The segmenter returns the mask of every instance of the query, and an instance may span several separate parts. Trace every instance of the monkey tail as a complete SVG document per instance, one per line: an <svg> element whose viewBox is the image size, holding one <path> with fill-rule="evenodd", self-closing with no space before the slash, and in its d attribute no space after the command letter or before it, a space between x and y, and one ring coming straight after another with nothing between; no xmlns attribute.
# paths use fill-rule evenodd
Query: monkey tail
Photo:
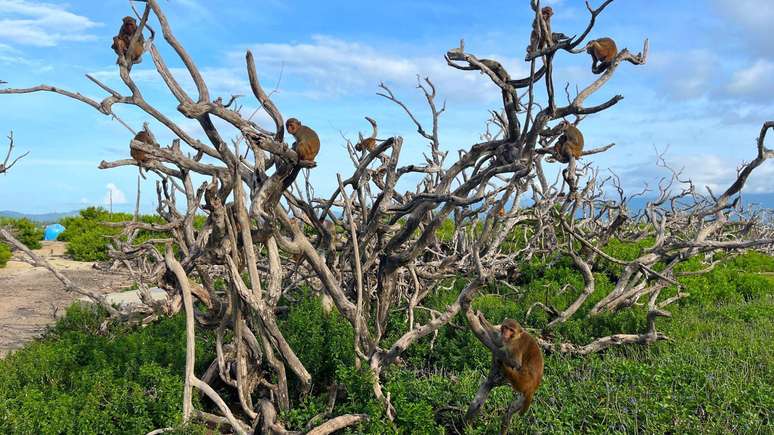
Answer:
<svg viewBox="0 0 774 435"><path fill-rule="evenodd" d="M524 394L524 398L522 406L519 412L520 412L521 415L525 414L529 407L530 407L532 399L532 394Z"/></svg>

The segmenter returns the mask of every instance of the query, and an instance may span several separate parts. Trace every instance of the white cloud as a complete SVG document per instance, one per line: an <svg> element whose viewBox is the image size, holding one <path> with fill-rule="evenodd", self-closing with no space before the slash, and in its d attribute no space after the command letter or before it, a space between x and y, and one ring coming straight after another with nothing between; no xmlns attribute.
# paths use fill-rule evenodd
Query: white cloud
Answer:
<svg viewBox="0 0 774 435"><path fill-rule="evenodd" d="M759 59L748 68L735 71L732 76L729 84L727 88L728 93L735 96L755 97L771 102L771 96L774 95L774 62L763 59Z"/></svg>
<svg viewBox="0 0 774 435"><path fill-rule="evenodd" d="M108 205L112 202L113 205L120 204L126 204L127 200L125 194L113 183L109 183L106 187L108 191L105 195L102 202L104 205Z"/></svg>
<svg viewBox="0 0 774 435"><path fill-rule="evenodd" d="M761 53L771 55L770 51L774 46L774 38L771 37L771 26L774 21L774 2L767 0L714 0L715 5L719 10L721 18L736 23L742 31L737 34L754 47L760 49Z"/></svg>
<svg viewBox="0 0 774 435"><path fill-rule="evenodd" d="M500 97L491 81L477 72L459 71L448 66L444 60L442 51L432 55L409 56L402 54L391 54L368 45L316 34L310 43L285 44L271 43L253 44L251 48L259 69L270 68L276 71L282 69L285 76L304 79L310 87L304 94L320 98L348 94L366 89L375 89L380 81L397 86L415 86L417 75L429 77L437 87L440 95L452 98L481 101L493 101ZM503 63L514 78L525 76L527 72L526 63L515 58L509 59L495 57ZM232 53L232 58L242 58L244 53Z"/></svg>
<svg viewBox="0 0 774 435"><path fill-rule="evenodd" d="M417 76L430 78L437 88L439 101L447 100L490 104L500 101L500 92L489 78L476 71L460 71L447 66L441 49L435 54L407 55L391 53L366 44L318 35L312 37L311 42L287 44L261 43L249 46L254 55L261 84L267 92L274 89L280 76L279 89L283 94L318 100L376 92L378 84L383 81L397 91L401 88L412 88L416 86ZM228 52L228 65L203 67L201 71L212 97L221 96L226 100L233 94L244 95L239 103L254 102L247 78L244 62L245 51ZM480 57L497 59L506 67L514 78L522 78L528 75L528 64L518 57L507 58L489 53ZM165 87L156 70L149 65L145 68L135 67L132 72L133 79L144 86ZM194 97L197 91L186 68L172 68L171 71L182 87ZM117 71L113 68L92 72L93 76L106 81L110 85L119 85ZM422 95L420 93L410 94L401 93L408 98Z"/></svg>
<svg viewBox="0 0 774 435"><path fill-rule="evenodd" d="M87 17L75 14L66 10L67 6L47 3L34 3L23 0L0 0L0 40L23 45L42 46L55 46L64 41L81 41L95 39L88 31L100 25Z"/></svg>
<svg viewBox="0 0 774 435"><path fill-rule="evenodd" d="M671 167L681 172L681 179L690 179L702 195L707 193L705 187L709 187L716 195L720 194L736 180L738 168L750 160L744 161L742 157L737 160L714 154L675 155L668 153L666 158ZM654 161L649 160L633 164L621 172L622 179L626 180L626 190L633 192L639 190L647 184L652 190L656 188L659 179L663 177L669 177L670 173L656 165ZM769 193L774 192L774 186L770 181L774 175L774 164L767 162L755 169L745 185L742 193ZM751 158L755 150L751 145L748 150Z"/></svg>
<svg viewBox="0 0 774 435"><path fill-rule="evenodd" d="M719 56L707 49L700 49L683 52L659 52L652 55L649 61L652 67L659 75L671 96L678 99L702 97L712 90L712 84L718 80L722 70Z"/></svg>

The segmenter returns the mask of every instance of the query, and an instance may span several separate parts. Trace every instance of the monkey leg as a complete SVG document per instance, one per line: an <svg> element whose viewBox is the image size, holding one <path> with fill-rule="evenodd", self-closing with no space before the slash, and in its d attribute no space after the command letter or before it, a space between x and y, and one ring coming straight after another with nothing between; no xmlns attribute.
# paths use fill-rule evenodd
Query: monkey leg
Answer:
<svg viewBox="0 0 774 435"><path fill-rule="evenodd" d="M501 435L507 434L513 414L518 410L520 410L523 408L525 397L522 393L518 393L518 398L512 401L509 406L502 418L500 432Z"/></svg>
<svg viewBox="0 0 774 435"><path fill-rule="evenodd" d="M595 74L601 74L605 71L611 66L611 62L599 62L599 64L592 65L592 72Z"/></svg>
<svg viewBox="0 0 774 435"><path fill-rule="evenodd" d="M471 424L478 415L482 406L487 399L492 389L497 386L502 382L502 377L499 373L499 369L491 370L488 377L480 386L465 415L465 424Z"/></svg>

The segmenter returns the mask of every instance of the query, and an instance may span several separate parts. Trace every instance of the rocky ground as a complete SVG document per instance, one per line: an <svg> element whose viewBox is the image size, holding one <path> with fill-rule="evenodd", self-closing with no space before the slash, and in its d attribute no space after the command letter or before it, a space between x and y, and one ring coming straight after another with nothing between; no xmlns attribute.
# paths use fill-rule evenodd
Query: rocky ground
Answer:
<svg viewBox="0 0 774 435"><path fill-rule="evenodd" d="M63 286L46 268L35 268L15 257L4 268L0 269L0 358L41 335L45 330L79 295L65 291ZM45 258L55 267L81 287L105 293L114 292L131 284L129 277L121 274L105 273L93 268L93 263L72 261L65 257L66 243L45 241L41 249L34 251L39 255Z"/></svg>

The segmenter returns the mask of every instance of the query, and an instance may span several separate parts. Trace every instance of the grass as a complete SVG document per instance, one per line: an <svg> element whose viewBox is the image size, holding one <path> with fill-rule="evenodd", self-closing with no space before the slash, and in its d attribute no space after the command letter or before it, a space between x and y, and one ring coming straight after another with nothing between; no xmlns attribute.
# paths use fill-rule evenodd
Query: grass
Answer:
<svg viewBox="0 0 774 435"><path fill-rule="evenodd" d="M692 296L670 307L674 318L658 320L658 328L671 338L647 347L625 346L583 358L547 355L544 380L527 415L513 418L511 433L774 433L774 346L771 339L774 323L774 257L750 253L730 259L709 274L681 279ZM102 316L75 305L45 338L0 361L0 433L139 433L180 423L184 358L184 324L181 316L160 321L144 329L111 328L107 334L96 332ZM460 315L434 337L423 338L404 354L405 365L389 369L382 380L398 413L395 422L388 422L371 391L369 373L352 368L351 326L336 314L325 314L317 299L303 298L279 323L286 337L314 378L313 393L301 399L294 388L293 409L281 416L289 429L301 430L307 421L325 408L327 384L335 382L343 389L333 413L368 412L373 419L347 433L382 433L423 434L454 433L485 434L498 432L500 417L513 396L508 387L495 388L474 427L462 427L461 417L490 364L490 355L470 333ZM537 265L519 285L523 291L516 295L494 287L474 302L494 322L508 316L522 320L531 301L546 301L561 309L576 296L571 289L558 296L552 290L579 277L562 259L548 268ZM641 310L629 310L619 314L602 316L591 320L572 320L557 330L557 336L584 343L594 334L609 332L638 332L644 329ZM201 373L212 358L212 336L200 330L197 357L197 373ZM598 275L600 287L587 304L593 304L607 288L613 272L602 269ZM388 340L397 338L405 329L405 318L397 315L390 320ZM428 306L440 307L454 297L457 289L431 296ZM546 317L535 313L524 323L532 327L544 325ZM202 432L201 425L179 428L180 433ZM687 270L699 267L698 261L682 265Z"/></svg>

